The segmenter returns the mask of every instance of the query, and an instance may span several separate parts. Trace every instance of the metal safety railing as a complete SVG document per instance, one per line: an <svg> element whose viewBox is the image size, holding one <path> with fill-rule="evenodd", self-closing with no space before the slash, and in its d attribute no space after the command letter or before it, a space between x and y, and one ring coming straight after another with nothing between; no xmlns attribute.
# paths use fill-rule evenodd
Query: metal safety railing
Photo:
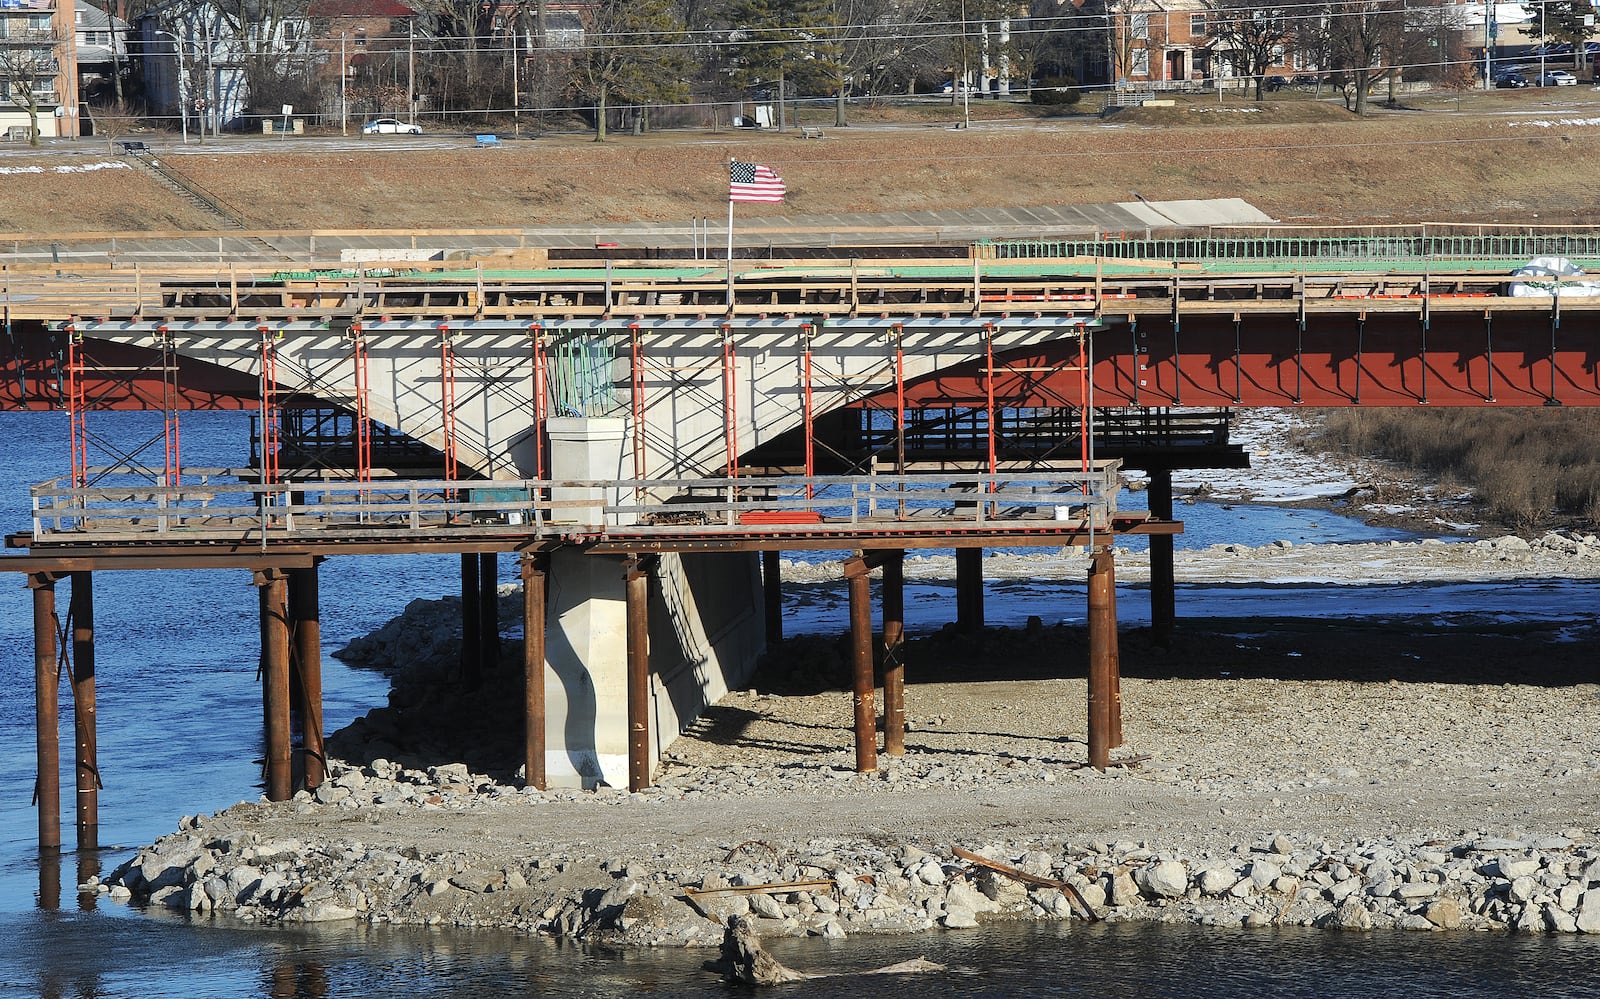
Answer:
<svg viewBox="0 0 1600 999"><path fill-rule="evenodd" d="M1187 236L1172 238L1106 238L1067 240L999 240L980 243L980 256L992 259L1028 259L1044 257L1096 257L1113 260L1180 261L1197 263L1256 264L1317 263L1344 266L1379 263L1414 263L1426 261L1518 261L1547 256L1600 261L1600 233L1567 233L1472 234L1417 232L1359 236Z"/></svg>
<svg viewBox="0 0 1600 999"><path fill-rule="evenodd" d="M644 534L753 533L892 529L895 524L935 525L943 530L986 529L1033 520L1107 531L1117 511L1120 463L1110 460L1088 471L987 474L747 477L690 479L546 480L395 480L379 483L316 481L289 485L239 481L248 469L185 469L180 486L105 483L90 488L74 487L69 478L52 479L31 488L35 542L237 539L341 540L465 531L558 537L610 533Z"/></svg>

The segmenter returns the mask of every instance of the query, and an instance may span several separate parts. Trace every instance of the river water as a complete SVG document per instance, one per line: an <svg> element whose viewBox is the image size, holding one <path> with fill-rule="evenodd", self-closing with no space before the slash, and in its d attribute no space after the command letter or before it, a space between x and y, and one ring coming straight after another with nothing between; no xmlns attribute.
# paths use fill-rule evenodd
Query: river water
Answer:
<svg viewBox="0 0 1600 999"><path fill-rule="evenodd" d="M38 856L33 790L33 679L30 599L18 576L0 576L0 934L0 996L338 996L401 993L419 996L722 996L729 991L700 967L707 954L681 951L610 953L499 933L362 927L283 931L145 915L74 890L81 878L116 867L137 847L172 830L182 814L213 811L259 794L260 721L255 594L244 572L98 573L96 594L102 850L73 851L70 698L63 698L64 853L52 863ZM1404 992L1417 996L1600 996L1600 943L1591 938L1385 933L1341 935L1316 931L1227 931L1195 928L1013 924L912 938L777 941L771 950L801 970L849 972L922 955L951 967L947 972L904 980L841 976L787 987L785 995L1118 996L1363 996ZM457 585L456 558L337 558L323 565L321 589L325 654L397 613L414 597L439 597ZM1322 587L1184 589L1178 605L1192 612L1300 613L1306 607L1392 614L1411 606L1504 611L1504 589L1415 587L1341 588L1335 601ZM1190 531L1180 543L1371 540L1399 536L1319 512L1198 504L1182 508ZM0 414L0 530L28 528L28 484L62 474L70 463L62 414ZM185 414L184 464L215 467L244 463L248 421L237 414ZM385 699L386 681L325 657L325 717L330 732ZM1529 610L1577 618L1592 614L1594 588L1555 583L1542 587ZM95 416L93 429L127 449L160 434L160 419L147 413ZM1041 589L995 585L988 594L990 621L1017 624L1040 609ZM942 624L952 601L939 587L907 587L911 626ZM816 601L794 610L793 628L844 629L843 615ZM1082 607L1082 584L1063 583L1042 597L1051 607ZM1148 599L1140 589L1118 598L1124 621L1148 620ZM70 584L59 586L63 615Z"/></svg>

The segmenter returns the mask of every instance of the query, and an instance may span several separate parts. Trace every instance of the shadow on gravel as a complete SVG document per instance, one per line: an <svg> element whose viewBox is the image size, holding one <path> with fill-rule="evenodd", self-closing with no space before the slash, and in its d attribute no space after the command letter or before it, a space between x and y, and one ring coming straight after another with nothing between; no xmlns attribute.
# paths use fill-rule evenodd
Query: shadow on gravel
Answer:
<svg viewBox="0 0 1600 999"><path fill-rule="evenodd" d="M1432 614L1362 621L1301 618L1239 619L1217 618L1180 620L1169 643L1163 648L1147 626L1119 632L1119 654L1122 676L1152 679L1275 678L1289 680L1342 680L1355 682L1510 683L1557 687L1600 682L1600 627L1543 622L1489 622L1480 615L1462 616ZM1026 629L996 628L966 635L952 628L908 641L904 656L907 683L1031 680L1085 676L1088 653L1086 631L1082 626L1034 626ZM805 636L783 642L763 659L751 686L759 692L798 695L850 689L849 636L833 638Z"/></svg>

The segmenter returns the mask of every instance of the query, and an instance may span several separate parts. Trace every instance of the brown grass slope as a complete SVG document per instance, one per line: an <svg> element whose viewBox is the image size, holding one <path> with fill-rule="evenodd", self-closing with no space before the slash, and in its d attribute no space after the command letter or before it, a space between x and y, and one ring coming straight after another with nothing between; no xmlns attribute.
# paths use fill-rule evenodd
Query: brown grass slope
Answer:
<svg viewBox="0 0 1600 999"><path fill-rule="evenodd" d="M1600 209L1587 184L1600 148L1600 125L1584 123L1585 102L1575 99L1540 114L1567 123L1538 128L1512 118L1472 113L1392 113L1358 119L1330 103L1269 104L1263 113L1227 112L1205 102L1098 117L990 119L964 131L936 123L894 122L833 129L823 141L802 141L792 132L758 134L688 130L594 143L581 133L553 134L482 151L463 138L433 150L384 141L302 142L212 153L192 148L168 159L259 228L317 228L487 226L682 219L720 213L725 202L725 162L731 155L769 163L787 179L791 195L784 206L744 206L741 216L1130 201L1135 191L1150 199L1241 197L1288 222L1451 220L1519 222L1600 222ZM80 174L9 175L0 179L0 231L26 232L207 227L208 221L130 170ZM61 163L63 155L105 155L95 148L7 159L4 165Z"/></svg>

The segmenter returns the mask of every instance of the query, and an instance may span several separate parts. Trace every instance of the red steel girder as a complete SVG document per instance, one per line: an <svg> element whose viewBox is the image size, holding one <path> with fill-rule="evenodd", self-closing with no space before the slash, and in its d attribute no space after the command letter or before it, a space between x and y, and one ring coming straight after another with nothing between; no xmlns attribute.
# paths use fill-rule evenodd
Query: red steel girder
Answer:
<svg viewBox="0 0 1600 999"><path fill-rule="evenodd" d="M1600 406L1600 318L1578 312L1562 317L1532 311L1525 313L1435 313L1427 329L1416 315L1378 314L1307 318L1303 330L1295 316L1185 315L1180 332L1169 317L1139 317L1138 322L1095 330L1092 336L1092 399L1094 406L1303 407L1384 406ZM992 389L996 406L1081 406L1085 388L1076 368L1076 339L996 356ZM907 405L988 407L990 387L983 359L977 359L912 381L904 388ZM853 405L885 405L897 402L892 388Z"/></svg>

